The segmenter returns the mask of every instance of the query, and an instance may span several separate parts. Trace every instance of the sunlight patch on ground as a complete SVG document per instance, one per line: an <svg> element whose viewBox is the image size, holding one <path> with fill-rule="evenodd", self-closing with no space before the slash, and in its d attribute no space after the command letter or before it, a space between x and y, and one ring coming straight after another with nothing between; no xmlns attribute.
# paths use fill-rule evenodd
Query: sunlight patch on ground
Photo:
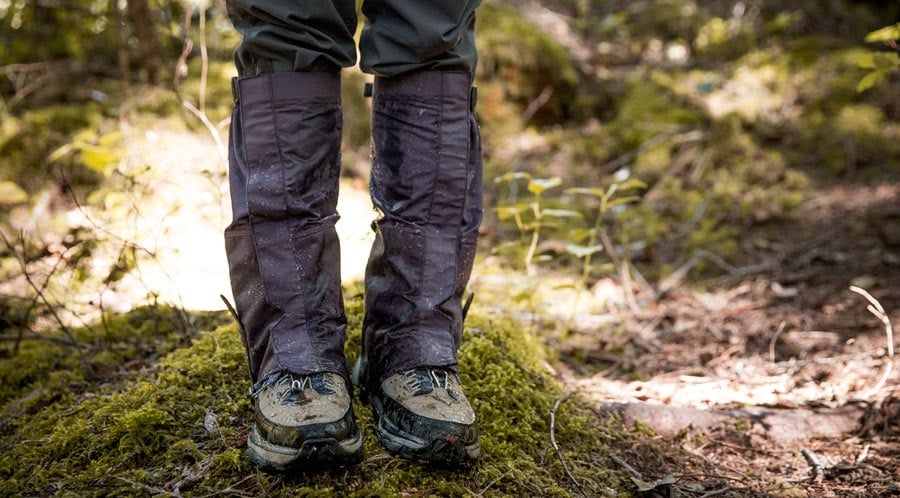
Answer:
<svg viewBox="0 0 900 498"><path fill-rule="evenodd" d="M149 294L157 295L159 300L192 310L224 310L220 295L231 297L227 261L224 248L223 230L231 220L226 167L221 162L213 141L201 135L172 131L160 131L129 137L127 161L149 166L147 174L142 176L142 193L131 193L136 215L109 220L108 229L122 239L130 241L147 250L135 271L124 278L113 288L103 291L101 298L106 310L125 311L145 300ZM373 237L370 227L374 212L367 192L345 181L342 185L338 209L342 216L337 226L342 248L342 273L345 281L361 279ZM85 222L84 217L75 213L72 222ZM154 257L147 257L146 252L152 252Z"/></svg>

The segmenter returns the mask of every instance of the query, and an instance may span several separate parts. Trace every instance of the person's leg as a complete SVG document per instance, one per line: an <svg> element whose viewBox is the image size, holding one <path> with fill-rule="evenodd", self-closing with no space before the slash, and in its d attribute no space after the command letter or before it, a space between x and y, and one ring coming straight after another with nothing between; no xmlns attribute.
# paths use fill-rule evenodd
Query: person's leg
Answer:
<svg viewBox="0 0 900 498"><path fill-rule="evenodd" d="M475 24L475 11L482 0L364 0L362 11L366 18L360 41L360 66L363 71L385 77L392 77L407 73L426 70L441 71L456 71L474 74L477 58L474 30Z"/></svg>
<svg viewBox="0 0 900 498"><path fill-rule="evenodd" d="M373 162L370 189L381 218L375 223L376 237L366 271L366 304L363 335L365 364L361 365L361 384L378 420L377 435L387 450L406 458L436 460L466 460L480 456L474 414L459 385L456 353L460 344L463 322L462 297L471 271L482 212L480 131L473 111L472 73L475 63L474 10L478 2L455 1L369 0L362 6L367 19L360 48L363 68L376 73L373 96Z"/></svg>
<svg viewBox="0 0 900 498"><path fill-rule="evenodd" d="M242 40L235 53L235 62L240 76L245 77L277 72L333 72L356 64L356 47L353 37L358 23L354 0L306 0L302 2L294 0L226 0L227 12L235 28L242 36Z"/></svg>
<svg viewBox="0 0 900 498"><path fill-rule="evenodd" d="M361 458L362 440L350 406L349 374L343 352L346 323L341 290L339 244L335 229L342 128L339 67L354 63L352 34L355 29L354 2L262 0L228 0L228 12L244 38L235 55L240 76L233 83L235 101L229 148L229 173L234 221L224 230L232 287L250 361L256 422L248 441L250 456L262 468L281 471L297 466L334 461L351 461Z"/></svg>

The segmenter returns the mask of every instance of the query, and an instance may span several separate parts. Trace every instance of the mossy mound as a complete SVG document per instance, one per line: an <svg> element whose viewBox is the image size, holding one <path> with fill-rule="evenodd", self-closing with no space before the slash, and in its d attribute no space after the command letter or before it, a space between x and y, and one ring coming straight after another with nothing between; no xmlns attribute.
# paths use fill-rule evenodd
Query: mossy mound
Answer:
<svg viewBox="0 0 900 498"><path fill-rule="evenodd" d="M4 399L6 415L15 418L15 431L0 433L0 494L114 495L240 493L287 496L306 495L394 496L402 494L427 495L570 495L578 492L551 445L549 412L563 393L541 366L544 351L535 336L514 323L478 315L470 317L461 354L464 384L479 416L484 456L480 463L461 469L439 468L388 457L375 440L370 412L360 404L355 407L366 436L366 460L357 467L285 478L261 474L251 466L244 449L251 416L243 348L235 325L227 325L203 332L188 346L172 351L146 372L121 380L85 385L76 369L64 368L47 373L40 382L47 395L35 410L10 414L8 407L33 394L24 388ZM607 458L607 442L624 436L598 421L589 410L574 400L561 404L556 414L555 435L569 469L588 495L597 496L624 489L624 480ZM363 299L354 296L347 301L350 324L349 351L358 346ZM0 363L5 378L20 366L13 357ZM65 361L55 361L61 367L70 367ZM34 346L55 347L37 341Z"/></svg>

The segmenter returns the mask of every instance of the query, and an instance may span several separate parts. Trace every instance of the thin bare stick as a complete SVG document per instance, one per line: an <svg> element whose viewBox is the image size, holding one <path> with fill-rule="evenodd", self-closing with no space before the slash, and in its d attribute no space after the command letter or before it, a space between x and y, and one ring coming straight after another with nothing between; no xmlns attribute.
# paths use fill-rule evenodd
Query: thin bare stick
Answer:
<svg viewBox="0 0 900 498"><path fill-rule="evenodd" d="M770 342L769 347L769 354L770 362L775 363L775 349L776 343L778 339L784 330L786 325L786 321L782 321L779 326Z"/></svg>
<svg viewBox="0 0 900 498"><path fill-rule="evenodd" d="M610 455L610 458L617 464L624 468L633 478L643 481L644 479L641 473L639 472L626 462L615 455Z"/></svg>
<svg viewBox="0 0 900 498"><path fill-rule="evenodd" d="M825 467L816 454L807 448L802 448L801 453L807 461L812 469L812 480L815 482L821 482L824 478L824 471Z"/></svg>
<svg viewBox="0 0 900 498"><path fill-rule="evenodd" d="M870 448L870 444L866 444L860 453L856 460L856 464L861 464L865 461L868 456Z"/></svg>
<svg viewBox="0 0 900 498"><path fill-rule="evenodd" d="M206 92L209 62L208 57L206 34L206 16L207 8L204 3L199 9L199 23L200 39L201 61L201 76L199 94L199 110L204 116L206 113Z"/></svg>
<svg viewBox="0 0 900 498"><path fill-rule="evenodd" d="M611 240L605 230L600 229L599 232L602 244L617 270L624 290L626 301L630 309L634 313L638 313L640 309L635 299L629 267L628 261L620 258Z"/></svg>
<svg viewBox="0 0 900 498"><path fill-rule="evenodd" d="M864 393L864 397L868 398L878 393L882 388L892 372L894 352L893 345L893 329L889 318L880 302L864 289L856 286L850 286L849 290L862 296L871 303L866 309L882 322L885 328L887 343L888 358L885 363L885 368L883 373L877 384Z"/></svg>
<svg viewBox="0 0 900 498"><path fill-rule="evenodd" d="M526 124L541 107L547 103L554 92L552 85L547 85L538 96L537 98L530 102L521 117L522 123Z"/></svg>
<svg viewBox="0 0 900 498"><path fill-rule="evenodd" d="M26 254L18 254L15 247L2 231L0 231L0 238L19 263L22 273L26 281L44 304L50 314L58 324L61 330L69 339L75 348L80 359L87 370L91 370L90 366L85 358L83 349L79 346L75 335L58 314L55 305L51 303L44 293L42 289L35 283L28 269ZM21 237L24 242L24 234ZM23 241L23 252L25 246Z"/></svg>
<svg viewBox="0 0 900 498"><path fill-rule="evenodd" d="M555 428L556 412L561 404L571 396L571 393L567 393L566 395L556 401L550 412L550 437L551 443L568 477L569 477L583 496L588 496L577 479L573 475L569 469L558 445L555 436Z"/></svg>
<svg viewBox="0 0 900 498"><path fill-rule="evenodd" d="M182 52L176 63L175 71L174 72L173 85L177 93L181 79L187 72L186 68L187 60L193 48L193 42L190 37L190 31L192 22L191 18L193 12L190 8L185 10L184 31L184 39ZM185 67L184 71L181 70Z"/></svg>
<svg viewBox="0 0 900 498"><path fill-rule="evenodd" d="M691 270L700 260L699 256L694 255L683 264L663 280L658 286L655 298L658 300L665 296L669 291L679 286L683 281Z"/></svg>
<svg viewBox="0 0 900 498"><path fill-rule="evenodd" d="M209 132L215 142L222 164L227 165L228 162L226 149L219 134L219 132L215 125L210 121L206 114L202 112L187 100L183 100L182 105L199 119L200 119Z"/></svg>

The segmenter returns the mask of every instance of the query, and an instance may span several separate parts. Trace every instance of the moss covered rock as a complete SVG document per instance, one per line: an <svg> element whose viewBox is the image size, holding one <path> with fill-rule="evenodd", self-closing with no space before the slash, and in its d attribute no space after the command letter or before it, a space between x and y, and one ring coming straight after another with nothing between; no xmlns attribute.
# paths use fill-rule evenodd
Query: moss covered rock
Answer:
<svg viewBox="0 0 900 498"><path fill-rule="evenodd" d="M453 496L476 494L568 496L577 493L549 442L549 411L564 393L542 368L543 348L535 336L515 323L476 315L469 320L461 356L464 383L480 420L484 457L480 463L460 469L449 469L404 461L388 456L375 440L370 412L358 403L355 408L366 436L366 460L357 467L286 478L257 473L244 452L251 417L244 353L235 325L228 325L205 331L188 346L172 351L144 373L118 380L113 377L102 383L84 384L83 377L69 362L73 354L42 342L36 344L55 356L58 369L40 376L29 388L5 395L6 418L15 418L14 430L5 430L0 441L0 494L127 495L174 493L203 495L217 491L285 496L314 495L386 496L403 494ZM597 496L623 490L624 480L607 458L607 442L617 434L574 399L561 405L556 414L556 439L574 476L588 493ZM348 351L357 349L363 299L354 296L347 304L351 327ZM32 410L8 411L34 393L41 389L43 401ZM9 379L20 366L14 358L2 360L2 372Z"/></svg>

